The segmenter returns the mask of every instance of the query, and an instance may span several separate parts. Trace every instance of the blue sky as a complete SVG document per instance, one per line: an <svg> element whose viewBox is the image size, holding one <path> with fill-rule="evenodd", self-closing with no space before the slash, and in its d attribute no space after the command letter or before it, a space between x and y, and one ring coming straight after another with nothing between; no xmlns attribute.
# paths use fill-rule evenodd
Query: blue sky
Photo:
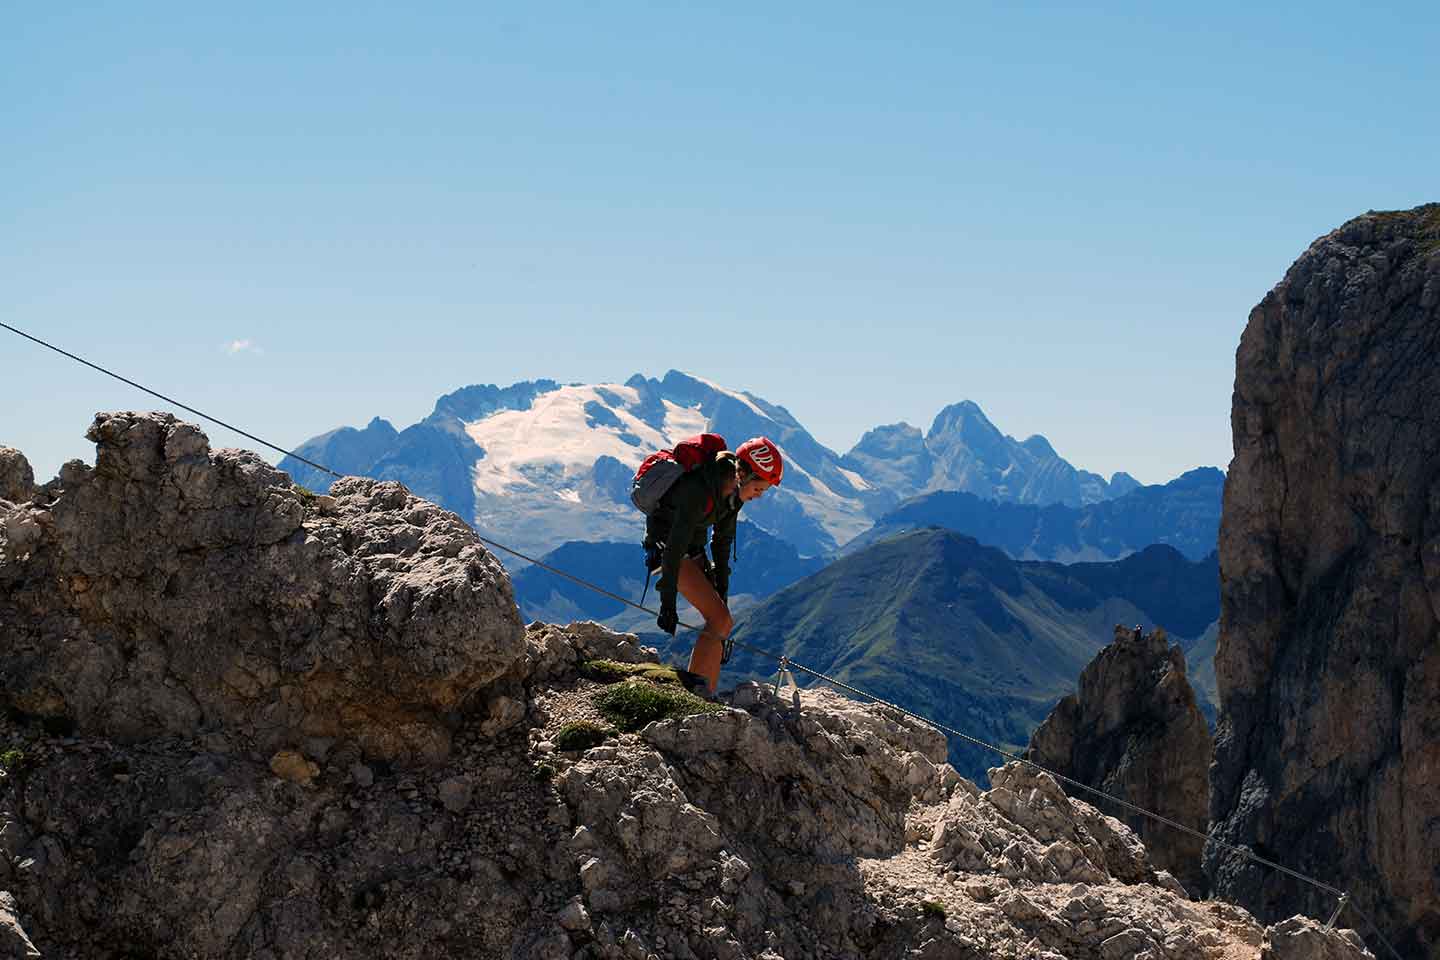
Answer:
<svg viewBox="0 0 1440 960"><path fill-rule="evenodd" d="M437 395L465 384L546 377L587 383L682 368L784 405L824 443L843 452L870 426L904 419L926 428L943 404L972 398L1009 434L1044 433L1076 466L1161 482L1196 464L1227 464L1234 351L1248 312L1310 241L1358 213L1440 200L1440 5L1192 5L830 4L770 5L505 5L257 4L231 11L205 4L12 4L0 33L0 318L285 445L380 414L402 427L428 414ZM43 478L91 448L82 436L95 410L154 407L159 403L0 331L5 390L0 441L24 449ZM214 427L216 445L246 445Z"/></svg>

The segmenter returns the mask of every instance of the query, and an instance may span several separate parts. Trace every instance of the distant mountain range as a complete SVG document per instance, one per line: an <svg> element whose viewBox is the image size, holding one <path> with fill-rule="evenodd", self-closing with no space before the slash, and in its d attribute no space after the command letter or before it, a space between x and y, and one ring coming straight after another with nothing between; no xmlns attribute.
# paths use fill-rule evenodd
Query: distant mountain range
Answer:
<svg viewBox="0 0 1440 960"><path fill-rule="evenodd" d="M1112 637L1115 623L1165 627L1174 641L1191 650L1219 617L1219 574L1215 555L1194 563L1170 546L1152 546L1114 563L1017 562L1002 551L951 531L928 529L899 534L837 560L819 572L785 588L740 618L736 639L779 653L1010 749L1023 750L1032 731L1059 698L1074 689L1081 669ZM997 756L981 749L952 741L951 761L965 776L982 778ZM774 664L739 651L724 675L726 685L746 675L773 676ZM646 642L660 641L668 655L683 663L694 640L688 634L675 640L653 633Z"/></svg>
<svg viewBox="0 0 1440 960"><path fill-rule="evenodd" d="M946 491L927 494L906 502L879 518L873 527L842 548L849 554L897 533L932 526L957 531L1002 549L1015 559L1073 561L1117 559L1156 543L1170 544L1192 560L1202 559L1217 549L1224 475L1218 468L1195 469L1164 485L1138 487L1117 498L1074 508L1063 504L1041 505L987 500L970 493Z"/></svg>
<svg viewBox="0 0 1440 960"><path fill-rule="evenodd" d="M1004 502L1081 507L1130 493L1140 485L1124 472L1107 479L1071 466L1038 434L1020 442L1000 432L973 402L956 403L939 412L927 433L903 423L873 428L843 457L818 443L788 411L749 392L732 390L673 369L658 381L637 374L622 384L561 384L546 379L507 386L472 385L439 398L430 417L401 431L377 417L362 430L344 426L303 443L295 452L345 473L400 480L415 492L456 512L485 534L528 551L545 552L571 541L638 542L644 525L628 499L628 482L643 457L702 429L721 433L734 445L753 435L766 435L779 444L788 461L783 487L747 508L747 519L793 544L805 556L829 556L906 499L940 490L961 491ZM316 490L328 489L329 477L288 456L279 464L299 482Z"/></svg>
<svg viewBox="0 0 1440 960"><path fill-rule="evenodd" d="M514 591L523 619L559 623L588 619L604 622L615 629L645 633L655 630L654 618L537 566L529 565L511 575ZM822 558L802 558L793 546L744 519L737 526L736 551L731 582L731 610L741 610L818 571L826 564ZM638 602L645 583L643 551L638 542L592 542L574 541L540 557L543 562ZM653 582L649 605L656 605Z"/></svg>
<svg viewBox="0 0 1440 960"><path fill-rule="evenodd" d="M1115 473L1109 481L1098 475L1071 467L1042 435L1034 435L1022 442L1000 432L973 401L965 401L945 407L935 418L927 435L905 422L878 427L866 433L841 463L861 475L881 493L879 499L893 498L893 504L923 493L941 490L964 491L985 499L1032 504L1060 504L1079 506L1120 496L1141 485L1127 473Z"/></svg>

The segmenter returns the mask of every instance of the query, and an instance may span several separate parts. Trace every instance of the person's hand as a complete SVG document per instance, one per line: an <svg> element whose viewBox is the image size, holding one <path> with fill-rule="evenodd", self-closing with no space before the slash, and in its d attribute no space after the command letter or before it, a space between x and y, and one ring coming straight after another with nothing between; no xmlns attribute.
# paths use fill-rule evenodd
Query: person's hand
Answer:
<svg viewBox="0 0 1440 960"><path fill-rule="evenodd" d="M678 615L675 602L671 601L662 601L660 612L657 618L657 624L660 629L673 637L678 625Z"/></svg>

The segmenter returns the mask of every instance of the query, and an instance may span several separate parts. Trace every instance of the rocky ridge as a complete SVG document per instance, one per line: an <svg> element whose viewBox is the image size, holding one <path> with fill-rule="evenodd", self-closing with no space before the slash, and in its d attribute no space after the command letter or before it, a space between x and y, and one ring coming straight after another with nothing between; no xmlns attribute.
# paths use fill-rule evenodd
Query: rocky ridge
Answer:
<svg viewBox="0 0 1440 960"><path fill-rule="evenodd" d="M312 502L243 452L208 450L195 428L158 414L98 416L96 470L69 468L22 503L0 502L0 610L8 672L0 697L0 929L0 940L13 954L33 943L44 957L285 957L292 956L618 958L942 957L1217 958L1367 957L1356 936L1300 919L1266 929L1231 905L1190 901L1124 824L1063 793L1051 778L1019 763L994 770L984 793L944 764L945 740L932 728L820 689L787 694L744 683L726 701L604 737L589 749L561 749L609 689L663 690L663 679L596 679L593 662L642 663L654 652L594 624L516 626L507 579L476 539L394 484L346 479ZM170 599L203 605L199 572L214 564L228 579L224 613L162 626ZM367 695L413 713L418 732L387 739L358 702ZM242 691L220 682L241 651L269 662ZM299 607L328 611L320 624L300 618ZM308 688L316 675L344 680Z"/></svg>
<svg viewBox="0 0 1440 960"><path fill-rule="evenodd" d="M1149 810L1155 810L1203 834L1208 824L1208 766L1214 744L1187 678L1182 648L1170 645L1163 628L1150 633L1117 625L1114 639L1081 672L1078 692L1064 697L1034 733L1025 757L1047 768ZM1205 842L1135 813L1122 817L1140 836L1156 862L1177 876L1190 891L1200 895L1208 887L1200 863Z"/></svg>
<svg viewBox="0 0 1440 960"><path fill-rule="evenodd" d="M1226 486L1220 549L1222 608L1215 670L1221 703L1212 776L1212 818L1221 839L1282 855L1288 864L1348 890L1406 956L1435 956L1440 949L1440 643L1440 327L1440 203L1408 211L1366 214L1314 242L1251 313L1237 353L1232 419L1235 456ZM1216 848L1206 864L1218 891L1267 917L1327 908L1330 898Z"/></svg>

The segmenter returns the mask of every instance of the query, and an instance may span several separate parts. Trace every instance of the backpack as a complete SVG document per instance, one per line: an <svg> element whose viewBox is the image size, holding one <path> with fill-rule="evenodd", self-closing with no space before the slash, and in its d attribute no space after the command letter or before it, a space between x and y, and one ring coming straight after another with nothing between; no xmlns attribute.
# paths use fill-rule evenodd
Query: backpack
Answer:
<svg viewBox="0 0 1440 960"><path fill-rule="evenodd" d="M705 433L680 440L672 450L663 450L652 454L641 463L632 481L631 500L646 516L652 514L664 496L681 475L714 461L716 454L726 449L725 439L717 434Z"/></svg>

